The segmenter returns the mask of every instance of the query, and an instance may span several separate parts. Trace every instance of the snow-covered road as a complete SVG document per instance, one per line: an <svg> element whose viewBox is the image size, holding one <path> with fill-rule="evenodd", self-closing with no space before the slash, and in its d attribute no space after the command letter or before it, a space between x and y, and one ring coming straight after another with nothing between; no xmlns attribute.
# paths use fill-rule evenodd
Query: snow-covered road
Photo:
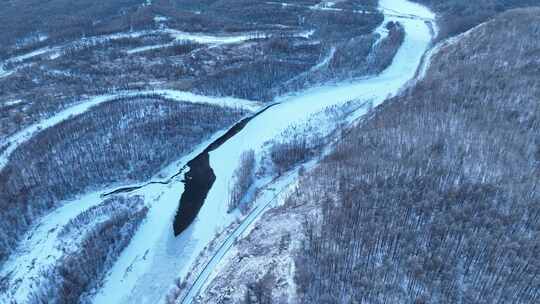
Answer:
<svg viewBox="0 0 540 304"><path fill-rule="evenodd" d="M94 303L157 303L164 300L165 292L177 277L184 277L196 257L217 233L236 219L236 215L227 213L227 200L230 180L243 152L253 149L259 157L266 151L265 143L280 137L281 133L289 127L309 120L313 114L320 113L329 107L343 105L352 100L371 100L376 107L388 97L396 94L415 75L421 59L431 42L431 32L425 20L432 20L436 17L425 7L403 0L380 0L381 7L390 7L404 14L403 18L394 14L386 15L381 28L390 21L397 21L403 24L406 34L404 42L397 53L391 66L378 76L360 80L319 87L277 98L280 103L250 121L245 128L214 151L210 152L210 164L216 175L216 179L196 219L183 234L174 239L172 227L161 224L152 231L160 236L132 242L109 274L104 286L95 299ZM158 205L169 209L162 221L169 219L171 225L175 209L171 205L177 203L180 196L162 196ZM364 108L353 113L357 118L368 111ZM140 260L141 255L148 258L144 261ZM337 127L338 122L329 128ZM205 269L206 274L212 272ZM188 296L187 303L192 300Z"/></svg>

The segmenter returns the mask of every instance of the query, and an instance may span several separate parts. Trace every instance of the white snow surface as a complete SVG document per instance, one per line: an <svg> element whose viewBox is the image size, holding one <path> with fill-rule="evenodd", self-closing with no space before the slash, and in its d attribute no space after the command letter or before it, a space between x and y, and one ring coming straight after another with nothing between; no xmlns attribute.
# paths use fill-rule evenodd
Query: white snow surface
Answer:
<svg viewBox="0 0 540 304"><path fill-rule="evenodd" d="M153 227L140 232L144 237L137 235L109 274L104 286L95 299L94 303L158 303L163 301L165 293L176 277L183 277L199 252L213 239L215 234L231 223L236 218L227 212L227 200L230 180L243 152L253 148L259 158L265 150L264 142L279 138L281 133L290 126L308 120L314 114L319 113L329 107L344 104L352 100L371 100L375 106L384 101L387 97L395 95L415 74L422 56L429 46L431 39L429 27L425 23L425 19L433 19L434 15L424 7L405 0L380 0L381 7L390 7L400 11L405 16L387 15L382 26L391 21L397 21L404 25L406 33L404 42L397 53L391 66L378 76L310 89L302 92L281 97L276 100L281 103L269 109L249 122L244 129L210 154L210 163L216 175L216 179L195 221L180 237L174 238L171 226L173 217L181 194L181 185L175 186L169 192L165 192L156 207L163 210L150 212L163 213L159 222ZM355 112L356 117L363 115L367 110L363 109ZM152 190L141 191L152 197ZM147 253L147 260L141 259Z"/></svg>
<svg viewBox="0 0 540 304"><path fill-rule="evenodd" d="M68 108L22 130L5 139L0 139L0 146L7 143L7 147L0 155L0 171L7 165L10 155L15 151L17 147L31 138L39 132L45 129L56 125L69 118L83 113L96 106L120 97L129 97L141 95L157 94L174 100L195 103L204 103L227 107L232 107L243 108L252 111L256 111L262 105L257 102L229 97L213 97L205 96L183 91L162 89L160 90L126 91L97 96L84 100L75 105Z"/></svg>

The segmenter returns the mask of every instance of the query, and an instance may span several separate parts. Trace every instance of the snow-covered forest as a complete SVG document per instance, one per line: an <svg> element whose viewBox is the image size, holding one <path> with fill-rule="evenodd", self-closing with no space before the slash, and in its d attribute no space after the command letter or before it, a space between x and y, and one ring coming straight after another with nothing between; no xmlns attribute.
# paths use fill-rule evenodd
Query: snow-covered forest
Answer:
<svg viewBox="0 0 540 304"><path fill-rule="evenodd" d="M534 303L540 300L539 236L540 230L537 183L540 157L538 126L540 13L538 0L509 1L367 0L206 0L38 1L6 1L0 14L0 141L0 303L14 303L419 303Z"/></svg>

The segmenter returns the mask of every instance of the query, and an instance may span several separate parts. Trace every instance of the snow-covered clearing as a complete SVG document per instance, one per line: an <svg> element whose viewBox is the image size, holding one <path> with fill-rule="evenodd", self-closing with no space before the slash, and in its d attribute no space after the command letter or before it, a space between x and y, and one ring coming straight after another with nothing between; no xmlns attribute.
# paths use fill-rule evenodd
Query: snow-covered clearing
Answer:
<svg viewBox="0 0 540 304"><path fill-rule="evenodd" d="M2 105L5 106L11 106L23 103L23 100L19 99L14 100L7 101Z"/></svg>
<svg viewBox="0 0 540 304"><path fill-rule="evenodd" d="M122 97L131 97L141 95L148 95L157 94L173 100L197 103L204 103L227 107L233 107L244 108L253 112L262 105L257 102L229 97L212 97L194 94L189 92L161 89L163 90L126 91L97 96L81 101L74 106L68 108L22 130L7 138L0 141L0 145L7 144L7 148L0 154L0 171L4 168L8 162L11 154L15 151L17 147L31 138L44 129L49 128L60 123L65 120L81 114L98 105Z"/></svg>
<svg viewBox="0 0 540 304"><path fill-rule="evenodd" d="M404 18L393 14L385 16L385 22L382 26L391 21L398 21L404 26L406 33L405 39L390 67L377 76L360 80L319 87L281 97L275 101L282 102L251 120L240 132L214 151L210 152L210 163L216 175L216 179L196 219L184 233L175 239L170 225L176 208L169 205L173 202L178 202L181 191L160 203L161 208L170 208L162 220L170 219L166 224L162 224L152 232L161 236L158 242L154 236L150 242L143 239L139 245L135 239L130 246L132 250L126 252L120 259L134 263L123 262L116 265L109 274L107 282L96 298L94 303L156 303L162 300L168 286L173 283L175 276L184 276L196 256L213 238L216 233L230 224L237 217L227 213L227 200L229 189L229 182L243 152L253 149L259 157L266 151L265 143L278 138L287 127L307 121L313 115L321 112L329 107L343 105L352 100L371 100L376 107L388 97L397 94L400 88L413 78L423 54L427 49L431 40L430 29L423 20L435 18L433 14L422 6L403 0L381 0L381 7L394 7L407 14ZM142 263L139 257L144 256L146 252L153 252L153 258ZM367 112L365 107L353 114L356 118ZM337 126L325 125L327 129ZM412 19L410 15L420 16Z"/></svg>
<svg viewBox="0 0 540 304"><path fill-rule="evenodd" d="M332 1L323 1L318 4L310 7L310 8L314 9L323 10L332 9L335 5L336 3Z"/></svg>
<svg viewBox="0 0 540 304"><path fill-rule="evenodd" d="M168 34L176 40L173 42L162 44L152 45L134 48L127 51L128 54L132 54L151 50L163 48L170 47L181 41L188 41L203 44L215 45L232 44L240 43L254 38L261 37L265 37L264 34L257 33L253 33L238 35L229 35L231 36L223 35L224 36L192 33L185 32L171 29L165 29L161 31Z"/></svg>
<svg viewBox="0 0 540 304"><path fill-rule="evenodd" d="M279 5L283 7L294 7L313 10L318 11L338 11L336 12L347 11L344 9L334 7L336 3L334 2L327 1L323 1L318 4L310 6L306 5L292 3L286 2L282 2L268 1L267 4L275 5ZM362 10L355 10L351 12L360 13L369 13L368 11Z"/></svg>

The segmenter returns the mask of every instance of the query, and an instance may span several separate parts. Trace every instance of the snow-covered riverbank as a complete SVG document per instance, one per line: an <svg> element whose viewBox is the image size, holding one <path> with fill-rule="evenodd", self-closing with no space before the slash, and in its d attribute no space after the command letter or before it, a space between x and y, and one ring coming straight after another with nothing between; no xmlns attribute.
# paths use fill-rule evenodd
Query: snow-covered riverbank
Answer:
<svg viewBox="0 0 540 304"><path fill-rule="evenodd" d="M65 254L58 248L62 241L59 235L63 227L76 217L105 200L103 195L117 189L119 184L108 188L99 190L82 195L68 201L61 203L59 207L35 223L24 236L15 251L3 265L0 271L0 277L9 289L0 290L0 303L10 303L13 299L19 303L27 303L29 294L38 290L42 286L38 284L44 274L49 272L54 265ZM155 231L165 232L172 221L163 218L174 213L177 206L177 202L183 190L183 184L179 180L183 177L177 173L182 172L184 165L227 131L221 130L200 144L191 152L185 155L165 168L151 179L160 183L149 183L140 191L131 192L135 195L142 195L145 203L150 211L131 243L131 247L138 249L159 240L161 235ZM170 205L160 205L164 201L170 201ZM127 268L119 262L116 266ZM75 247L80 244L70 244Z"/></svg>
<svg viewBox="0 0 540 304"><path fill-rule="evenodd" d="M434 15L424 7L404 0L381 0L381 7L392 8L407 16L402 17L392 14L386 16L382 26L391 21L402 23L406 33L404 43L400 48L391 66L378 76L361 80L320 87L278 98L281 103L258 116L248 123L244 129L210 154L210 163L216 175L216 179L195 222L178 238L174 238L172 228L160 224L155 233L161 235L159 239L154 238L150 241L142 239L145 251L136 251L135 247L142 247L134 240L120 260L110 273L104 287L95 299L95 303L156 303L163 299L167 287L178 277L185 275L197 255L213 238L216 233L235 220L236 216L227 213L227 200L230 181L242 153L252 148L260 157L265 150L264 143L279 138L280 134L290 126L307 121L314 114L319 113L330 107L343 105L352 100L371 100L376 106L388 97L394 95L415 75L421 59L431 42L431 32L425 20L434 19ZM159 208L168 208L173 204L178 202L179 196L165 196L160 199ZM164 219L173 219L175 208L171 207ZM360 110L354 113L357 118L368 110ZM141 262L140 256L146 256L147 260ZM336 128L337 123L329 128Z"/></svg>

